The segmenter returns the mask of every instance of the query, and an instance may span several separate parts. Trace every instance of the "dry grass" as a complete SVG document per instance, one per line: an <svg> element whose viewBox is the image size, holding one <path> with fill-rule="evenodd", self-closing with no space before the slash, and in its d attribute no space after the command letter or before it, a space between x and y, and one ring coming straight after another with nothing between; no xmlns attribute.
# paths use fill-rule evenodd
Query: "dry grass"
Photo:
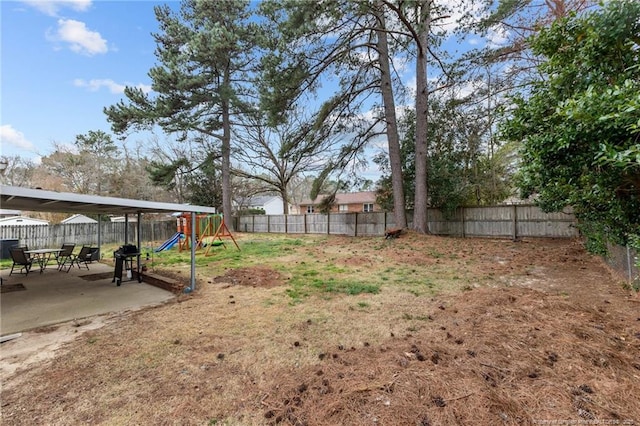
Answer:
<svg viewBox="0 0 640 426"><path fill-rule="evenodd" d="M245 268L212 257L202 266L198 293L180 297L176 303L123 316L121 321L87 332L43 365L16 373L2 384L2 424L90 424L367 425L531 424L543 420L640 422L640 316L637 305L598 259L587 255L577 241L540 240L517 243L493 240L461 240L410 235L395 240L338 238L302 238L303 243L268 259L247 259ZM314 283L343 281L379 285L379 292L350 295ZM319 271L312 280L300 281L295 271ZM240 236L243 244L256 236Z"/></svg>

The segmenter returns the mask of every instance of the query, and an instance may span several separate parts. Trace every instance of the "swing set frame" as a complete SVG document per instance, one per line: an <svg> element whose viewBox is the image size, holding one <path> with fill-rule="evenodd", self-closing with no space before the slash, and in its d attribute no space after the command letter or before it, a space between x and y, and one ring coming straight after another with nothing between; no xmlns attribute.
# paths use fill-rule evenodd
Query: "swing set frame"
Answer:
<svg viewBox="0 0 640 426"><path fill-rule="evenodd" d="M226 225L222 214L198 214L196 217L196 250L203 248L206 244L205 256L208 256L212 247L221 245L226 249L226 245L224 239L231 239L238 250L240 250L239 245ZM183 214L177 217L177 231L182 233L185 237L180 240L178 247L179 251L190 250L191 244L191 224L190 215Z"/></svg>

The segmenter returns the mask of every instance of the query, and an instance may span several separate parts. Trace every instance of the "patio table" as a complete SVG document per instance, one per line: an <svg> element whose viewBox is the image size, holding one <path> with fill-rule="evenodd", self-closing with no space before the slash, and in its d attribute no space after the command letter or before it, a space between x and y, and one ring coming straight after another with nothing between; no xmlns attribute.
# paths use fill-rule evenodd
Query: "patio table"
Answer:
<svg viewBox="0 0 640 426"><path fill-rule="evenodd" d="M38 264L40 269L40 274L45 270L48 263L55 253L56 256L63 250L59 248L57 249L45 249L25 250L25 253L31 255Z"/></svg>

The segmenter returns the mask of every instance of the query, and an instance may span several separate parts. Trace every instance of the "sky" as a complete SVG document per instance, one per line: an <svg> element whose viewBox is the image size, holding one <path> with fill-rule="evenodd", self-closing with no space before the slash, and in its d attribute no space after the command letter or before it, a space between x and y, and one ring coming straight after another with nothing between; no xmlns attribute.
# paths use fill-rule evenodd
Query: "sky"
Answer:
<svg viewBox="0 0 640 426"><path fill-rule="evenodd" d="M1 0L0 5L1 27L0 52L0 122L1 154L7 156L17 155L35 160L54 151L54 143L72 145L79 134L85 134L90 130L101 130L111 133L103 108L112 105L125 98L123 92L125 86L139 86L149 90L151 81L147 74L156 61L154 54L156 45L151 34L158 31L153 5L166 4L177 7L179 2L137 1L46 0L10 1Z"/></svg>
<svg viewBox="0 0 640 426"><path fill-rule="evenodd" d="M154 53L156 45L151 34L159 30L153 9L155 5L167 4L175 10L179 8L179 1L131 0L127 1L87 0L0 0L0 53L0 124L1 156L18 156L38 162L40 158L54 152L56 144L72 146L78 136L92 130L100 130L112 134L103 109L125 98L123 91L126 86L137 86L149 91L151 80L146 73L157 63ZM415 76L407 78L415 87ZM471 39L468 46L477 44L477 40Z"/></svg>

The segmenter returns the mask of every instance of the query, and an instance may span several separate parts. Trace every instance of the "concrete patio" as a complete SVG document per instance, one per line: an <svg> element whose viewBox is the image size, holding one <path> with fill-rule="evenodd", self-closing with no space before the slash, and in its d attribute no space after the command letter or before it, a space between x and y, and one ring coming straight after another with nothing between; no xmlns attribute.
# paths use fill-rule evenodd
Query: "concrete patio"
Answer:
<svg viewBox="0 0 640 426"><path fill-rule="evenodd" d="M10 268L0 271L2 286L7 289L16 284L22 284L25 289L0 293L0 335L6 335L78 319L104 314L122 312L165 303L175 297L173 293L143 282L134 281L125 281L119 286L111 282L113 277L113 265L94 262L89 265L89 270L73 267L68 273L58 271L55 262L40 274L36 265L28 275L14 273L9 277Z"/></svg>

